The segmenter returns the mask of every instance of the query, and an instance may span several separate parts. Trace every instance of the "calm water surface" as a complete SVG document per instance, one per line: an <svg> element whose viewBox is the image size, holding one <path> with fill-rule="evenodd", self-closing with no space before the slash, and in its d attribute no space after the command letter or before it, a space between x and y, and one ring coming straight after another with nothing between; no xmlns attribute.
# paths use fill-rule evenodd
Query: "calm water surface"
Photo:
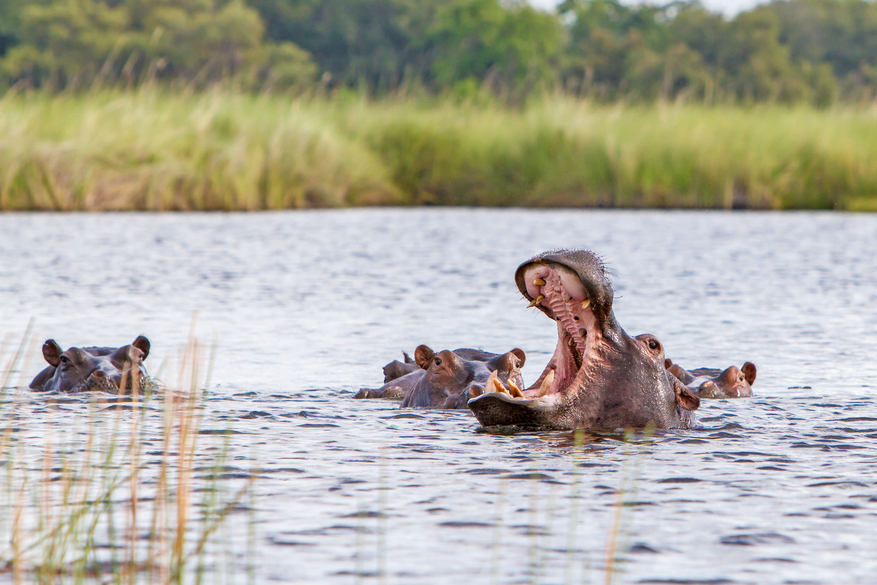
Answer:
<svg viewBox="0 0 877 585"><path fill-rule="evenodd" d="M877 215L419 209L247 214L0 215L0 332L8 356L34 317L34 340L24 379L41 370L38 345L49 336L63 345L122 345L145 333L154 345L147 363L153 372L180 353L196 311L195 333L207 343L218 340L209 408L218 421L232 421L232 468L242 477L259 467L247 527L228 536L241 542L239 564L254 567L257 582L348 583L604 583L607 567L617 583L873 583L877 577L877 277ZM619 435L588 436L579 447L570 432L487 435L468 412L399 411L395 402L351 400L356 389L381 385L381 366L423 342L437 349L468 346L503 352L521 346L528 354L524 380L534 381L554 350L555 325L523 302L512 281L515 267L533 254L555 247L585 247L603 255L614 274L617 318L630 334L655 333L675 362L687 367L725 367L751 360L759 367L754 399L704 402L696 430L662 433L651 442L624 442ZM36 443L66 418L35 395L25 429Z"/></svg>

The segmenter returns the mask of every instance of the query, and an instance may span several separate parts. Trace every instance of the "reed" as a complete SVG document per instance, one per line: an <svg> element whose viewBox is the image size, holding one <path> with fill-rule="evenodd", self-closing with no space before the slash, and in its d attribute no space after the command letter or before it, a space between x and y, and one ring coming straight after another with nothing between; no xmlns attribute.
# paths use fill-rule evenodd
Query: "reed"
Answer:
<svg viewBox="0 0 877 585"><path fill-rule="evenodd" d="M132 92L98 91L83 95L7 94L0 102L0 210L248 210L371 205L460 205L562 207L643 207L877 210L877 113L874 107L818 109L801 106L602 105L549 95L516 110L493 104L458 103L449 99L393 98L377 102L349 95L297 99L216 91L183 96L147 87Z"/></svg>
<svg viewBox="0 0 877 585"><path fill-rule="evenodd" d="M180 387L156 392L136 386L130 396L93 395L87 398L34 395L27 391L23 380L2 397L3 415L0 432L0 460L5 463L2 468L0 518L0 573L8 573L13 582L61 583L68 582L165 583L202 581L205 547L216 540L231 511L253 488L251 479L228 486L219 472L228 460L228 437L200 434L207 417L203 352L192 336L180 364ZM29 340L26 335L18 351L5 363L3 379L9 381ZM214 472L200 473L206 467Z"/></svg>

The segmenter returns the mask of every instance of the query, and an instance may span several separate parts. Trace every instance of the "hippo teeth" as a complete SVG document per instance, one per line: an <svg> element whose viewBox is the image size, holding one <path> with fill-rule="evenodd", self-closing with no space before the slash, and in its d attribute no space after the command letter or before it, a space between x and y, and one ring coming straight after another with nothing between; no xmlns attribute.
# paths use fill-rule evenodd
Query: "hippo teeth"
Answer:
<svg viewBox="0 0 877 585"><path fill-rule="evenodd" d="M567 343L569 347L577 369L581 369L583 361L582 356L575 340L571 335L567 339Z"/></svg>
<svg viewBox="0 0 877 585"><path fill-rule="evenodd" d="M492 371L486 383L485 392L494 392L507 394L515 398L524 398L522 390L510 379L507 388L498 377L496 371Z"/></svg>
<svg viewBox="0 0 877 585"><path fill-rule="evenodd" d="M586 299L582 302L581 306L583 310L588 308L590 304L590 299Z"/></svg>
<svg viewBox="0 0 877 585"><path fill-rule="evenodd" d="M555 371L551 370L543 379L538 392L537 397L542 397L547 395L554 381L555 377Z"/></svg>

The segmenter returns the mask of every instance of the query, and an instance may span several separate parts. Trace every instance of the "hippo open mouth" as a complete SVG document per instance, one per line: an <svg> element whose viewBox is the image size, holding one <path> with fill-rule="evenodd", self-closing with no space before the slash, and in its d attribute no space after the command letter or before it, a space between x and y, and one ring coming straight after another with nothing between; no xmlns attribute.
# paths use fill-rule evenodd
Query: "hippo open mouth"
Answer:
<svg viewBox="0 0 877 585"><path fill-rule="evenodd" d="M469 405L482 425L534 425L566 428L589 427L597 428L640 427L651 425L662 428L684 425L690 418L686 413L697 408L699 400L679 382L665 373L663 347L653 335L628 336L618 324L612 311L613 290L602 261L593 253L582 250L562 250L543 253L524 263L517 269L515 277L518 288L529 302L557 323L558 341L554 355L538 380L518 398L495 382L485 395L470 400Z"/></svg>

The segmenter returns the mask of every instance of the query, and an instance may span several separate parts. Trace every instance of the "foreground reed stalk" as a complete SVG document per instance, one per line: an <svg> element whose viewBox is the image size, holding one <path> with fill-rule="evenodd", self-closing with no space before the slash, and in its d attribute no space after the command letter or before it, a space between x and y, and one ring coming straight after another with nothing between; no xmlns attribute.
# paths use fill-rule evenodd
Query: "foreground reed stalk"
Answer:
<svg viewBox="0 0 877 585"><path fill-rule="evenodd" d="M214 541L234 506L246 498L253 480L235 480L232 489L223 489L219 473L197 474L195 469L220 468L227 459L228 438L210 434L205 440L212 449L209 456L199 454L199 436L208 406L205 402L203 357L196 340L191 336L182 360L180 379L186 381L185 390L160 389L154 380L141 387L135 378L131 395L114 397L106 394L58 396L30 393L21 380L17 387L5 386L0 394L0 461L4 462L0 511L0 575L7 572L13 582L62 583L66 582L187 583L194 574L193 559L202 556L206 543ZM17 352L6 363L1 376L8 383L14 376L28 342L28 333ZM198 505L192 496L197 489L215 494ZM144 445L151 445L158 460L144 461Z"/></svg>

